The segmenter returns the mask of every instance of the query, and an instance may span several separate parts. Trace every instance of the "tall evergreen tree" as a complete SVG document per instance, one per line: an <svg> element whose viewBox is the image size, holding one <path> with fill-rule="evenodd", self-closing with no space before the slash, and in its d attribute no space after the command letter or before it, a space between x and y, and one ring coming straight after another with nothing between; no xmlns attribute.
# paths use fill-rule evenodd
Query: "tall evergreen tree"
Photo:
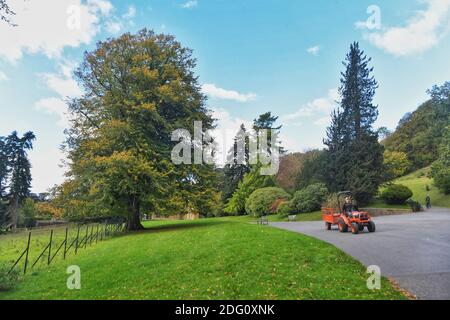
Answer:
<svg viewBox="0 0 450 320"><path fill-rule="evenodd" d="M228 159L227 163L224 168L224 184L222 194L222 200L225 201L229 199L233 194L238 187L239 183L243 181L245 174L249 173L251 169L249 163L249 147L248 142L247 131L244 124L242 124L238 133L234 139L234 143L228 154ZM243 146L245 150L239 150L237 149Z"/></svg>
<svg viewBox="0 0 450 320"><path fill-rule="evenodd" d="M8 157L9 158L8 162L10 165L10 176L9 193L8 197L10 201L9 205L8 214L11 220L11 224L13 228L17 227L19 212L19 207L23 200L29 196L30 192L32 178L31 173L31 164L29 160L27 151L33 149L33 142L36 137L32 132L26 132L22 138L18 136L17 132L13 132L6 140L7 141L6 145Z"/></svg>
<svg viewBox="0 0 450 320"><path fill-rule="evenodd" d="M4 198L6 190L6 183L9 169L8 164L8 158L6 148L6 142L4 137L0 137L0 230L2 230L6 224L7 220L7 211L6 199Z"/></svg>
<svg viewBox="0 0 450 320"><path fill-rule="evenodd" d="M9 161L8 156L6 139L4 137L0 137L0 199L4 198L6 187L7 179L9 171L9 167L8 165Z"/></svg>
<svg viewBox="0 0 450 320"><path fill-rule="evenodd" d="M327 132L325 143L328 147L329 178L329 188L334 191L350 190L355 194L356 200L362 204L367 204L376 193L382 181L383 173L383 148L378 141L378 133L374 130L373 126L378 116L378 107L372 103L378 85L372 74L373 68L369 66L371 61L360 48L356 41L351 46L344 62L345 71L341 73L341 81L340 92L341 98L340 109L334 112L332 116L332 123Z"/></svg>
<svg viewBox="0 0 450 320"><path fill-rule="evenodd" d="M282 127L283 126L276 126L276 122L278 121L279 116L275 116L270 112L266 112L268 113L261 114L258 118L254 120L253 125L253 130L259 134L261 130L267 130L268 137L267 135L268 151L270 155L271 149L271 142L272 132L274 132L278 135ZM279 151L281 155L286 152L281 146L281 141L277 139L277 143L280 147Z"/></svg>

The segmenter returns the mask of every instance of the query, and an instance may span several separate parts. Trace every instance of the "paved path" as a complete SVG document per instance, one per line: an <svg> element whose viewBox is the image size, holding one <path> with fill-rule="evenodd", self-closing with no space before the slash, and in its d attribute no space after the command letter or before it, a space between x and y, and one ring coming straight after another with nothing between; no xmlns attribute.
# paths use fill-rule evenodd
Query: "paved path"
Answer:
<svg viewBox="0 0 450 320"><path fill-rule="evenodd" d="M393 278L403 287L421 299L450 299L450 209L436 208L424 213L373 218L377 226L377 232L372 234L365 232L358 235L339 233L336 228L331 231L326 231L323 222L274 223L270 224L275 227L305 234L328 242L343 250L367 266L372 265L379 265L383 275Z"/></svg>

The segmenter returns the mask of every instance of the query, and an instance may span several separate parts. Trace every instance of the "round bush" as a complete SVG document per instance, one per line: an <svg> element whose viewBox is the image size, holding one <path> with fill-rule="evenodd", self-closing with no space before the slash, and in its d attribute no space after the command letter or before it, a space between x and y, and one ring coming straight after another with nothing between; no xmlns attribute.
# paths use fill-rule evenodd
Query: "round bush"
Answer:
<svg viewBox="0 0 450 320"><path fill-rule="evenodd" d="M284 218L294 213L294 211L292 207L291 202L283 202L278 206L277 213L279 216Z"/></svg>
<svg viewBox="0 0 450 320"><path fill-rule="evenodd" d="M413 195L413 192L407 187L403 185L395 185L395 184L389 186L383 190L380 197L383 200L388 204L405 204L406 200L410 199Z"/></svg>
<svg viewBox="0 0 450 320"><path fill-rule="evenodd" d="M317 211L321 209L322 204L326 199L328 194L328 190L324 184L318 183L320 184L314 184L307 187L301 190L296 192L292 200L292 205L295 211L299 213L307 213Z"/></svg>
<svg viewBox="0 0 450 320"><path fill-rule="evenodd" d="M288 201L291 196L287 192L280 188L271 187L259 189L253 192L247 200L245 205L247 214L258 217L277 212L273 210L276 209L273 203L279 202L280 205L282 203L278 200L283 200Z"/></svg>

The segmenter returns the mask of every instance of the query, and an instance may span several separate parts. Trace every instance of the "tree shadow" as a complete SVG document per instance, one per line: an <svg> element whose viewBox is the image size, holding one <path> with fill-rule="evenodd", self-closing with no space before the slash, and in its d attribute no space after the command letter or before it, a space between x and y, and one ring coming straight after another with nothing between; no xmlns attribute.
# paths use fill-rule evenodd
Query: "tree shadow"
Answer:
<svg viewBox="0 0 450 320"><path fill-rule="evenodd" d="M181 230L200 228L206 227L215 226L228 223L225 221L209 221L207 222L203 222L181 223L176 223L172 224L162 225L151 227L151 226L140 232L147 233L156 233L172 231Z"/></svg>

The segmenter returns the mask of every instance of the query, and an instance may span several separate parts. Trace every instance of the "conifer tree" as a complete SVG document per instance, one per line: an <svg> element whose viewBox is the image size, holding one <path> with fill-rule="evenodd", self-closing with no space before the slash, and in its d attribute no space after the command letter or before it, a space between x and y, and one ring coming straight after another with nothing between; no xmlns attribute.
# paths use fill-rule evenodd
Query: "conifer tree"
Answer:
<svg viewBox="0 0 450 320"><path fill-rule="evenodd" d="M227 163L224 168L224 185L222 195L222 199L225 201L229 199L233 194L238 187L239 183L243 181L245 174L250 173L249 156L249 152L248 137L246 137L247 131L244 124L241 124L240 130L234 139L233 145L229 152L228 157ZM243 146L244 150L238 150L238 148L242 148Z"/></svg>
<svg viewBox="0 0 450 320"><path fill-rule="evenodd" d="M328 147L327 151L329 167L329 188L334 191L352 191L360 204L367 204L376 193L383 178L383 148L378 141L378 133L374 130L373 126L378 116L378 107L372 103L378 85L372 74L374 69L368 65L371 61L360 48L356 41L351 46L344 62L345 71L341 73L341 86L339 91L341 96L340 108L332 114L332 123L328 130L325 143Z"/></svg>

